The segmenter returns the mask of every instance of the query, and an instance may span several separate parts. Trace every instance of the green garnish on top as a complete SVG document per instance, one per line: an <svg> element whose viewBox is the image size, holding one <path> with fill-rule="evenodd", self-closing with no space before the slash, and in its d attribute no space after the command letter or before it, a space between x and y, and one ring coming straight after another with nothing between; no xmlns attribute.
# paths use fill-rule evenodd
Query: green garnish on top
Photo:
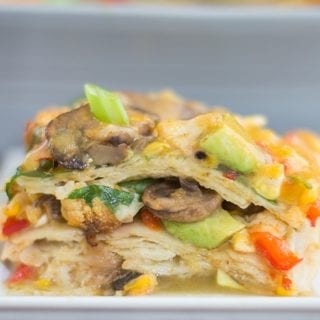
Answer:
<svg viewBox="0 0 320 320"><path fill-rule="evenodd" d="M103 89L93 84L86 84L84 88L86 97L89 103L92 114L99 120L103 122L118 125L129 125L129 119L126 111L120 99L116 94Z"/></svg>

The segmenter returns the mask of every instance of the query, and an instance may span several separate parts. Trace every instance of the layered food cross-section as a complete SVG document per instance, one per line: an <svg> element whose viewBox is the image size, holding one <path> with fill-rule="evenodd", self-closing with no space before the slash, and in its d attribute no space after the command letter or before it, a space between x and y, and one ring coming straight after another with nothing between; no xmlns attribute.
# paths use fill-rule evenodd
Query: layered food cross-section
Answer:
<svg viewBox="0 0 320 320"><path fill-rule="evenodd" d="M6 186L9 201L3 208L0 221L4 246L0 257L12 272L6 283L9 292L27 294L82 295L144 295L159 291L162 283L181 284L202 278L209 279L208 286L215 287L214 281L220 286L248 293L286 296L315 294L314 281L320 264L318 217L320 213L319 189L320 141L317 135L306 131L295 131L281 137L265 127L265 119L260 116L241 117L221 108L209 108L199 102L187 101L168 91L146 94L127 92L110 92L93 85L85 85L85 98L74 106L46 109L28 123L25 132L26 157Z"/></svg>

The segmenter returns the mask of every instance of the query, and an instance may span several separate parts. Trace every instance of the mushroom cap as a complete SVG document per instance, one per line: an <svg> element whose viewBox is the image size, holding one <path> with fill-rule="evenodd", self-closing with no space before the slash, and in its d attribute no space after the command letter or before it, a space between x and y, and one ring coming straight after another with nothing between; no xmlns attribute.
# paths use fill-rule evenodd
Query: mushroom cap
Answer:
<svg viewBox="0 0 320 320"><path fill-rule="evenodd" d="M203 220L209 216L221 205L222 199L215 191L210 190L199 187L197 183L184 180L180 181L166 180L147 187L142 198L145 205L154 215L164 220L179 222L193 222Z"/></svg>

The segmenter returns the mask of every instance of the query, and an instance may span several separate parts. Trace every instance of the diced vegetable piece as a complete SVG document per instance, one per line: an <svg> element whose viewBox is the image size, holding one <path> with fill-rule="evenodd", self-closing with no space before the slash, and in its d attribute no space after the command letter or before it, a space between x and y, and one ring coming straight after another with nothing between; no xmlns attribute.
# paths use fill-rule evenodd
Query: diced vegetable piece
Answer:
<svg viewBox="0 0 320 320"><path fill-rule="evenodd" d="M288 297L293 295L293 291L292 290L288 290L281 286L280 286L276 288L275 293L277 296Z"/></svg>
<svg viewBox="0 0 320 320"><path fill-rule="evenodd" d="M231 289L240 290L245 290L245 288L237 282L235 280L222 270L220 269L217 270L216 279L217 283L219 286Z"/></svg>
<svg viewBox="0 0 320 320"><path fill-rule="evenodd" d="M150 229L156 231L158 231L162 229L162 223L160 219L152 214L151 212L146 209L143 209L140 215L141 219L141 220L145 226L146 226Z"/></svg>
<svg viewBox="0 0 320 320"><path fill-rule="evenodd" d="M226 171L223 174L224 177L231 180L235 180L237 179L239 174L236 171L230 170Z"/></svg>
<svg viewBox="0 0 320 320"><path fill-rule="evenodd" d="M134 296L140 296L149 294L154 290L157 285L157 279L155 275L151 274L144 274L133 280L124 286L124 290L123 290L125 295Z"/></svg>
<svg viewBox="0 0 320 320"><path fill-rule="evenodd" d="M231 216L228 212L222 209L219 209L210 216L204 220L191 223L182 223L167 221L163 221L164 226L169 233L183 241L191 243L196 246L202 248L212 249L217 247L230 238L231 236L245 227L245 225Z"/></svg>
<svg viewBox="0 0 320 320"><path fill-rule="evenodd" d="M49 279L38 279L35 283L36 287L40 290L45 290L49 289L52 285L52 281Z"/></svg>
<svg viewBox="0 0 320 320"><path fill-rule="evenodd" d="M288 247L285 241L275 236L268 232L251 232L251 238L253 242L258 253L265 257L268 262L276 269L283 271L287 271L291 269L300 262L303 260L298 258Z"/></svg>
<svg viewBox="0 0 320 320"><path fill-rule="evenodd" d="M5 186L6 193L10 201L13 198L14 194L14 186L17 179L18 178L22 176L31 177L39 177L43 178L52 176L54 174L42 171L27 171L23 172L20 168L18 168L15 175L12 176L10 180L6 183L6 188Z"/></svg>
<svg viewBox="0 0 320 320"><path fill-rule="evenodd" d="M4 214L8 217L14 217L18 215L21 209L20 204L17 202L12 202L14 201L10 202L8 206L4 208Z"/></svg>
<svg viewBox="0 0 320 320"><path fill-rule="evenodd" d="M85 94L88 101L90 105L91 111L96 118L101 121L107 123L118 125L128 125L129 121L128 116L124 107L119 97L114 93L105 90L95 85L91 84L85 84Z"/></svg>
<svg viewBox="0 0 320 320"><path fill-rule="evenodd" d="M284 172L284 166L281 164L274 163L272 164L267 164L260 167L257 171L253 178L251 179L252 185L256 192L266 199L271 200L276 200L280 196L281 192L281 188L285 177Z"/></svg>
<svg viewBox="0 0 320 320"><path fill-rule="evenodd" d="M310 221L311 226L314 227L316 226L316 223L319 216L320 218L320 200L317 201L311 205L307 212L307 217Z"/></svg>
<svg viewBox="0 0 320 320"><path fill-rule="evenodd" d="M212 133L208 134L200 143L200 147L209 154L213 156L222 164L232 169L246 174L254 172L261 163L263 158L261 153L256 146L249 142L238 133L227 126L222 126Z"/></svg>
<svg viewBox="0 0 320 320"><path fill-rule="evenodd" d="M283 275L282 278L282 284L283 288L287 290L291 290L292 288L292 281L287 275Z"/></svg>
<svg viewBox="0 0 320 320"><path fill-rule="evenodd" d="M115 279L113 280L111 285L113 290L118 291L123 290L125 285L132 281L133 280L141 276L142 274L138 272L130 270L126 270L124 269L119 272L118 273Z"/></svg>
<svg viewBox="0 0 320 320"><path fill-rule="evenodd" d="M129 181L126 181L119 184L122 187L139 194L141 195L148 186L152 184L156 181L155 179L147 178L145 179Z"/></svg>
<svg viewBox="0 0 320 320"><path fill-rule="evenodd" d="M234 250L240 252L249 253L253 253L256 251L254 246L252 243L249 233L247 229L243 229L243 230L237 233L233 236L231 240L231 244Z"/></svg>
<svg viewBox="0 0 320 320"><path fill-rule="evenodd" d="M22 230L28 227L30 224L28 220L24 219L19 220L13 217L9 217L4 224L2 230L3 235L8 236L9 236Z"/></svg>
<svg viewBox="0 0 320 320"><path fill-rule="evenodd" d="M25 265L26 264L20 264L11 275L7 281L8 284L11 285L20 282L24 281L29 280L35 277L36 273L36 269L34 267Z"/></svg>
<svg viewBox="0 0 320 320"><path fill-rule="evenodd" d="M276 295L281 296L291 296L295 294L296 293L293 287L293 284L291 279L285 274L281 274L277 277L280 278L280 283L276 289L275 291Z"/></svg>
<svg viewBox="0 0 320 320"><path fill-rule="evenodd" d="M302 206L309 205L315 202L319 196L319 190L317 182L313 179L308 178L304 177L302 173L298 175L289 176L283 184L281 191L281 200L286 203L296 205Z"/></svg>

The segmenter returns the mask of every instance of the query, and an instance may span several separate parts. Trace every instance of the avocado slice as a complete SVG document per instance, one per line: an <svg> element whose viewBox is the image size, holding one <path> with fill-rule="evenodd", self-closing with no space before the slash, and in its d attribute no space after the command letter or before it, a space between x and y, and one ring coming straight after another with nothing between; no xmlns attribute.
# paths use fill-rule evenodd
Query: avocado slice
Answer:
<svg viewBox="0 0 320 320"><path fill-rule="evenodd" d="M221 287L238 290L245 290L245 288L237 282L235 280L222 270L220 269L217 270L216 278L217 284Z"/></svg>
<svg viewBox="0 0 320 320"><path fill-rule="evenodd" d="M253 142L247 140L246 136L243 136L235 130L226 125L223 125L203 138L200 143L200 147L210 155L214 156L220 163L236 171L246 174L253 173L262 162L263 164L263 156L257 147L254 146Z"/></svg>
<svg viewBox="0 0 320 320"><path fill-rule="evenodd" d="M230 238L231 236L245 227L245 225L231 216L228 212L222 209L218 209L209 217L201 221L190 223L183 223L167 221L162 221L167 232L185 242L188 242L200 248L212 249L217 247Z"/></svg>

